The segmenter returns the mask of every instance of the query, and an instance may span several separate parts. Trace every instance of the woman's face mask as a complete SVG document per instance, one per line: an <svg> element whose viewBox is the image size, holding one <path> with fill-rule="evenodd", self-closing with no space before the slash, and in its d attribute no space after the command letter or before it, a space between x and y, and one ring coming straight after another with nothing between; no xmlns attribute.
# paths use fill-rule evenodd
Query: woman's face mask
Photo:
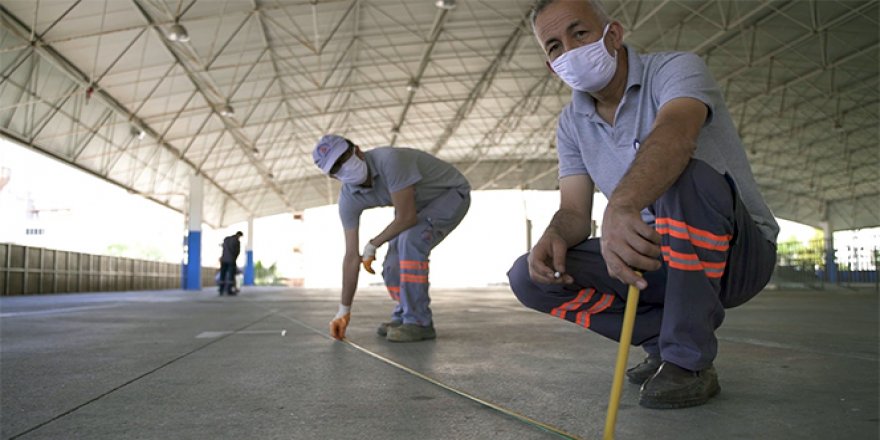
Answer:
<svg viewBox="0 0 880 440"><path fill-rule="evenodd" d="M552 62L551 67L556 74L568 85L574 90L591 93L597 92L606 87L613 77L617 66L616 53L612 56L606 49L604 40L610 26L610 22L604 29L602 37L598 41L567 51Z"/></svg>
<svg viewBox="0 0 880 440"><path fill-rule="evenodd" d="M337 172L333 176L343 183L355 185L360 185L366 181L368 173L368 169L366 163L361 158L354 154L349 159L345 161Z"/></svg>

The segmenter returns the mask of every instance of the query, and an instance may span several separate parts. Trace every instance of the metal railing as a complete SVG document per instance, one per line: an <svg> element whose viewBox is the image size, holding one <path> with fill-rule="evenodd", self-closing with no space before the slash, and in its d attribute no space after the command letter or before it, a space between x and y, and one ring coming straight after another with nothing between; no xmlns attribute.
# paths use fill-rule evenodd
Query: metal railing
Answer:
<svg viewBox="0 0 880 440"><path fill-rule="evenodd" d="M60 293L144 290L181 289L183 272L180 264L141 260L32 247L5 243L0 243L0 296ZM815 240L807 243L779 243L777 254L777 265L771 284L788 287L824 288L828 283L848 287L874 285L880 292L880 278L877 271L880 266L880 248L864 249L842 249L845 262L835 261L836 274L826 270L823 240ZM215 286L215 276L217 268L203 267L201 271L202 285L206 287Z"/></svg>
<svg viewBox="0 0 880 440"><path fill-rule="evenodd" d="M182 269L180 264L141 260L112 256L97 255L3 243L0 243L0 296L60 293L175 289L181 289ZM201 271L203 286L215 286L214 275L217 268L203 267Z"/></svg>
<svg viewBox="0 0 880 440"><path fill-rule="evenodd" d="M813 288L823 288L829 284L847 287L866 286L873 286L880 291L880 279L878 279L878 267L880 267L880 247L870 245L857 248L848 247L836 249L833 270L828 270L824 248L824 241L819 239L804 243L798 242L787 242L779 243L777 253L777 263L772 283L789 287L803 286Z"/></svg>

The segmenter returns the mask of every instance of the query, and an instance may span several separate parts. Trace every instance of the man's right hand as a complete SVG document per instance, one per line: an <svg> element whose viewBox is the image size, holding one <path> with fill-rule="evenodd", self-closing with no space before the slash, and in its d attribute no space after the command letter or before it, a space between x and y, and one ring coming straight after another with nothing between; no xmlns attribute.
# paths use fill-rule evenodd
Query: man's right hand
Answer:
<svg viewBox="0 0 880 440"><path fill-rule="evenodd" d="M606 264L609 275L628 285L634 285L640 290L647 288L647 282L638 271L652 271L660 268L661 244L660 235L650 226L644 222L638 209L617 206L609 202L603 217L601 243L601 252Z"/></svg>
<svg viewBox="0 0 880 440"><path fill-rule="evenodd" d="M574 282L573 278L569 275L565 273L565 260L568 248L567 244L563 238L551 229L548 229L530 252L528 259L530 276L534 282L546 284L570 284Z"/></svg>

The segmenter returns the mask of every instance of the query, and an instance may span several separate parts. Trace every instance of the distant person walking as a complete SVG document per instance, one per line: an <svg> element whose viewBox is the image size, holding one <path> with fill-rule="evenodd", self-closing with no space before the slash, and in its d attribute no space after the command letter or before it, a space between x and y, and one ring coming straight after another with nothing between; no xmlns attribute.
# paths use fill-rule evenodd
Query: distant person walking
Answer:
<svg viewBox="0 0 880 440"><path fill-rule="evenodd" d="M238 292L235 281L237 269L237 259L240 253L240 237L244 236L240 230L234 234L224 238L222 245L222 254L220 260L221 265L220 272L220 279L218 284L219 294L221 296L225 294L235 296Z"/></svg>

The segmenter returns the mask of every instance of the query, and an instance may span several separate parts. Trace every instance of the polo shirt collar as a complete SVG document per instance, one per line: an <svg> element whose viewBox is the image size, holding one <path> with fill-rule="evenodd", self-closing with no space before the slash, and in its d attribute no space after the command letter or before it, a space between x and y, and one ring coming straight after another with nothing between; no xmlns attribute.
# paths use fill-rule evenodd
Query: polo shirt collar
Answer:
<svg viewBox="0 0 880 440"><path fill-rule="evenodd" d="M641 60L641 56L632 48L628 45L624 44L628 59L628 67L627 84L625 89L624 96L633 87L642 85L642 81L644 66ZM577 113L582 114L590 118L597 118L594 98L587 92L576 91L572 90L572 102L573 110Z"/></svg>

